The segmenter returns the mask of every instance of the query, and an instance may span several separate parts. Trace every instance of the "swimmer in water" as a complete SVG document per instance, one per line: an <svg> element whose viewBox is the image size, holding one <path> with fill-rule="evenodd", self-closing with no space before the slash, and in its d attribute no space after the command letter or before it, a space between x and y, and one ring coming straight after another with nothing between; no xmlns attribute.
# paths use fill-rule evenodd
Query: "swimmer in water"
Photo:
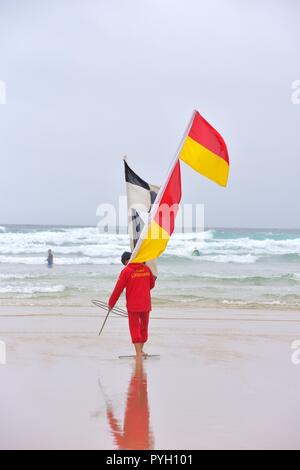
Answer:
<svg viewBox="0 0 300 470"><path fill-rule="evenodd" d="M48 268L52 268L53 266L53 254L51 249L49 249L48 252L47 262L48 264Z"/></svg>
<svg viewBox="0 0 300 470"><path fill-rule="evenodd" d="M192 256L200 256L200 253L198 249L197 248L196 246L193 251Z"/></svg>

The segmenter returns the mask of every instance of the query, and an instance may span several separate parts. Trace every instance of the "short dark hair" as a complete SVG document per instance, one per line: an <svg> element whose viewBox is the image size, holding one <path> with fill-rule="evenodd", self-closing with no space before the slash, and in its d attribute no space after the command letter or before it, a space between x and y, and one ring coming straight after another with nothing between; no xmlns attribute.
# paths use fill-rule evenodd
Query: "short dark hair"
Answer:
<svg viewBox="0 0 300 470"><path fill-rule="evenodd" d="M123 265L126 265L126 261L129 261L131 257L131 254L133 253L126 251L122 254L121 259L121 261Z"/></svg>

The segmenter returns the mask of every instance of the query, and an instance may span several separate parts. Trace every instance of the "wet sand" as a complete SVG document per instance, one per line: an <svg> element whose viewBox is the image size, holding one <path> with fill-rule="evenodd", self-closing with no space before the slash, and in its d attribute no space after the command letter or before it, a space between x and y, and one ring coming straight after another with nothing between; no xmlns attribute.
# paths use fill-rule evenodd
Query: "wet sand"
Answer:
<svg viewBox="0 0 300 470"><path fill-rule="evenodd" d="M95 313L95 308L51 308L47 309L2 307L0 311L0 340L5 341L7 349L7 365L0 365L0 392L1 414L0 449L125 449L140 448L163 449L272 449L300 448L300 429L299 414L300 366L292 363L292 342L300 338L300 312L261 311L255 310L213 310L153 311L150 323L150 339L147 352L161 355L160 359L148 359L137 363L132 359L118 359L119 354L132 354L126 319L114 317L110 318L101 337L96 336L104 316Z"/></svg>

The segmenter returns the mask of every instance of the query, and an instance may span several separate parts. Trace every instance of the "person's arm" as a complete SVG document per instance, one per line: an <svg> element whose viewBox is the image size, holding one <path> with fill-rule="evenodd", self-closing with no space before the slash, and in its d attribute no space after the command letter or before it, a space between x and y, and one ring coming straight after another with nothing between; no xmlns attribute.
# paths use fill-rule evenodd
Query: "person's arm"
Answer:
<svg viewBox="0 0 300 470"><path fill-rule="evenodd" d="M120 275L113 291L109 299L108 304L110 310L112 310L117 302L122 292L126 286L127 277L126 275L126 271L124 268L120 274Z"/></svg>
<svg viewBox="0 0 300 470"><path fill-rule="evenodd" d="M155 285L155 282L157 278L158 277L154 276L150 268L150 289L153 289Z"/></svg>

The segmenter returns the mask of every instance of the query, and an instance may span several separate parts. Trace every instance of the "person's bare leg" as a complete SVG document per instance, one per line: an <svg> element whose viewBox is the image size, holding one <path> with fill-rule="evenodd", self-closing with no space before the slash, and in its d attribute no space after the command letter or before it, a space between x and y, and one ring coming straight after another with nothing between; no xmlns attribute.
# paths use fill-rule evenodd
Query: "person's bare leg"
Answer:
<svg viewBox="0 0 300 470"><path fill-rule="evenodd" d="M144 356L148 356L148 353L144 352L143 349L145 343L141 343L142 347L141 346L142 355Z"/></svg>
<svg viewBox="0 0 300 470"><path fill-rule="evenodd" d="M143 346L142 343L134 343L135 350L136 352L136 356L141 356L143 355L142 346Z"/></svg>
<svg viewBox="0 0 300 470"><path fill-rule="evenodd" d="M144 352L143 349L144 345L146 342L148 338L148 330L149 316L149 312L145 312L141 314L141 335L144 340L144 341L142 344L142 353L144 357L148 356L148 353Z"/></svg>

